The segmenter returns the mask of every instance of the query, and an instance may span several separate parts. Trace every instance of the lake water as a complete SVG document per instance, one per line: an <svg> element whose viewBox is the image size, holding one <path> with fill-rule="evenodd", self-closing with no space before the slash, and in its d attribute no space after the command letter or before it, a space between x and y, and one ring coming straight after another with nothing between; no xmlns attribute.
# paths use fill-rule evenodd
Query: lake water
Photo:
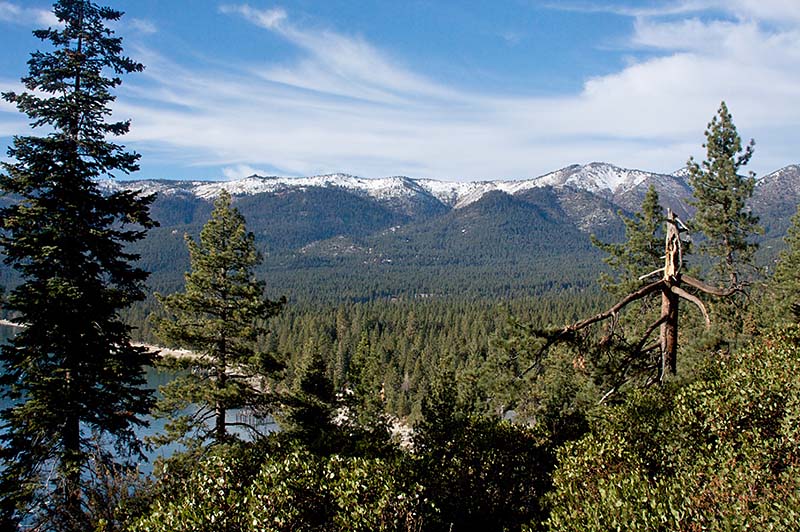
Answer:
<svg viewBox="0 0 800 532"><path fill-rule="evenodd" d="M156 390L161 386L166 384L175 378L177 374L173 372L163 371L153 368L146 368L145 373L148 388ZM169 456L181 447L176 444L171 444L146 451L147 461L140 464L140 468L144 474L152 471L152 463L158 457ZM137 434L142 441L146 437L162 433L168 420L148 417L149 426L137 429ZM5 343L7 339L14 335L15 329L4 325L0 325L0 343ZM259 428L267 432L279 430L277 424L270 422ZM227 420L232 421L242 412L238 410L229 410ZM242 431L237 433L234 429L230 431L246 439L247 435ZM0 408L5 407L5 400L0 400Z"/></svg>

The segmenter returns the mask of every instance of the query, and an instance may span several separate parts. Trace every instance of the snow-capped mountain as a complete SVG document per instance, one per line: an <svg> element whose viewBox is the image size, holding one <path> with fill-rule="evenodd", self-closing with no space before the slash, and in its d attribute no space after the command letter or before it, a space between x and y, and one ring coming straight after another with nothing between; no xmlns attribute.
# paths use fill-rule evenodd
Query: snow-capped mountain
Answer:
<svg viewBox="0 0 800 532"><path fill-rule="evenodd" d="M239 180L223 181L181 181L159 180L127 181L104 181L101 185L111 190L121 188L171 196L193 197L205 200L213 199L223 190L240 197L268 194L299 193L308 190L336 189L378 203L400 215L413 218L421 214L442 213L454 209L462 209L479 201L489 193L502 192L512 196L521 196L532 190L550 188L555 191L561 209L568 214L583 231L592 232L597 219L607 219L619 209L629 212L637 211L648 188L654 185L664 206L670 208L682 219L690 218L694 210L689 204L691 189L688 183L688 169L684 167L670 174L664 174L624 168L601 162L594 162L584 165L572 165L531 179L474 181L468 182L404 177L365 178L341 173L307 177L250 176ZM795 210L800 194L800 165L791 165L758 179L751 203L753 210L767 217L776 214L787 220ZM780 223L775 230L784 231L786 223ZM597 215L597 209L607 213L602 216ZM591 195L581 197L577 192ZM585 201L594 196L596 201ZM607 202L603 207L597 201Z"/></svg>
<svg viewBox="0 0 800 532"><path fill-rule="evenodd" d="M782 238L789 225L790 220L797 210L800 199L800 165L790 165L757 179L752 199L749 203L753 210L761 219L761 224L765 228L767 237Z"/></svg>
<svg viewBox="0 0 800 532"><path fill-rule="evenodd" d="M109 188L121 187L165 194L191 193L200 198L209 199L217 196L223 189L234 195L248 195L277 192L282 190L312 187L345 189L383 202L405 202L427 196L450 208L462 208L479 200L486 194L493 191L500 191L512 195L535 188L547 187L560 188L566 187L587 191L610 199L635 189L643 183L676 180L674 176L621 168L610 164L594 162L586 165L573 165L532 179L461 182L430 179L415 179L403 176L379 178L365 178L344 174L335 174L307 177L263 177L255 175L238 180L211 182L169 181L134 181L106 183Z"/></svg>
<svg viewBox="0 0 800 532"><path fill-rule="evenodd" d="M766 175L757 180L755 189L754 196L768 194L776 196L790 197L795 198L800 196L800 165L790 165Z"/></svg>
<svg viewBox="0 0 800 532"><path fill-rule="evenodd" d="M283 291L311 299L324 295L361 300L405 294L434 294L481 295L538 294L561 289L579 290L594 286L602 253L592 246L589 234L609 243L624 238L625 227L618 214L637 212L650 185L655 187L662 203L685 221L691 219L690 192L685 169L665 174L626 169L603 163L571 166L531 179L466 182L411 178L399 176L371 179L342 174L305 177L250 177L232 181L175 181L171 180L103 181L101 185L110 191L122 189L158 193L150 212L161 225L148 232L147 240L133 250L141 255L141 266L152 273L151 282L157 287L178 287L188 266L184 234L197 235L212 211L209 200L225 189L235 196L236 206L243 213L265 259L263 274ZM787 167L759 179L750 206L766 231L762 249L769 253L777 250L800 200L800 165Z"/></svg>
<svg viewBox="0 0 800 532"><path fill-rule="evenodd" d="M398 198L411 196L425 191L412 179L402 176L379 178L365 178L344 174L325 175L308 177L262 177L255 175L238 180L231 181L206 183L195 188L195 194L200 197L207 198L216 197L222 189L226 190L233 195L244 195L278 191L291 187L315 187L328 188L335 187L358 191L376 199Z"/></svg>
<svg viewBox="0 0 800 532"><path fill-rule="evenodd" d="M660 175L639 170L624 169L607 163L594 162L586 165L572 165L540 177L534 180L537 186L549 186L558 187L569 186L602 195L616 195L631 189L650 179Z"/></svg>

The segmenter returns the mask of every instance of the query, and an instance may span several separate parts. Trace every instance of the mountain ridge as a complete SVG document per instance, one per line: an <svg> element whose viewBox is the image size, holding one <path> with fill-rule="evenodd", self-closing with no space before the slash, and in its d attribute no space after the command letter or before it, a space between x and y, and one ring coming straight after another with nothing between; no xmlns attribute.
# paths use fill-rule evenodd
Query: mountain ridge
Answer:
<svg viewBox="0 0 800 532"><path fill-rule="evenodd" d="M623 217L637 211L649 186L655 186L663 206L671 208L683 221L692 218L691 191L684 168L670 175L620 168L605 162L570 166L529 180L454 182L396 176L373 179L341 174L297 178L252 176L236 181L101 181L108 192L122 188L158 194L151 210L161 226L150 231L146 240L131 250L142 255L141 266L152 273L150 287L165 294L179 288L189 263L183 234L197 235L210 214L211 201L223 188L233 195L234 205L243 213L265 259L260 271L274 289L273 295L291 294L306 301L430 296L434 294L476 297L544 294L551 290L593 290L604 255L590 244L590 234L606 242L624 239ZM800 200L800 165L790 165L759 179L749 207L760 217L765 230L762 247L768 255L776 251ZM9 273L0 267L0 284Z"/></svg>
<svg viewBox="0 0 800 532"><path fill-rule="evenodd" d="M223 188L233 195L246 195L278 191L288 188L317 187L326 188L336 187L357 191L378 200L424 194L432 196L451 208L461 208L480 199L486 193L496 190L512 195L529 189L550 186L557 188L569 186L595 193L613 195L622 193L650 179L675 179L672 175L618 167L609 163L593 162L585 165L574 164L530 179L461 181L456 181L400 176L369 178L343 173L337 173L303 177L261 176L256 174L236 180L214 181L178 180L172 181L155 179L123 181L106 181L102 184L109 189L121 188L130 189L141 187L145 193L155 192L170 193L190 192L199 197L207 199L216 197Z"/></svg>
<svg viewBox="0 0 800 532"><path fill-rule="evenodd" d="M690 190L687 169L682 168L670 174L623 168L606 162L593 162L583 165L575 164L529 179L461 181L396 176L369 178L343 173L335 173L304 177L262 176L255 174L240 179L215 181L154 179L121 181L117 180L100 180L105 189L141 189L143 193L190 194L203 199L214 199L223 189L234 195L248 195L280 192L290 189L313 187L345 189L381 201L392 202L426 197L430 200L435 200L450 208L462 208L478 200L490 191L500 191L513 195L530 189L551 186L558 189L568 187L587 191L596 194L628 208L633 208L626 196L653 184L671 194L685 195ZM783 178L787 175L796 176L800 170L800 165L789 165L758 178L757 187ZM800 194L800 180L798 183L796 192Z"/></svg>

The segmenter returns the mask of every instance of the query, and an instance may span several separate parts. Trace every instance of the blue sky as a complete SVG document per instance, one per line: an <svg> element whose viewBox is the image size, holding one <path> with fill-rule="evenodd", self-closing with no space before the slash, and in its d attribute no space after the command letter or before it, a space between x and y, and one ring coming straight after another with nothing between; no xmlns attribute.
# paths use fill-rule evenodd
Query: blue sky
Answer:
<svg viewBox="0 0 800 532"><path fill-rule="evenodd" d="M696 0L660 1L550 0L370 1L336 0L238 1L230 0L109 0L103 3L127 12L115 31L124 38L126 52L147 66L145 73L128 76L119 90L115 116L132 119L132 132L122 142L142 155L140 178L229 179L251 175L307 175L342 172L369 177L400 175L458 180L534 177L570 164L603 161L627 167L670 173L683 166L690 155L702 158L703 130L724 98L743 137L757 140L751 169L762 174L800 161L800 3L796 0ZM18 90L30 51L44 47L29 32L53 23L45 0L0 0L0 90ZM9 145L11 135L27 132L25 117L0 102L0 150Z"/></svg>

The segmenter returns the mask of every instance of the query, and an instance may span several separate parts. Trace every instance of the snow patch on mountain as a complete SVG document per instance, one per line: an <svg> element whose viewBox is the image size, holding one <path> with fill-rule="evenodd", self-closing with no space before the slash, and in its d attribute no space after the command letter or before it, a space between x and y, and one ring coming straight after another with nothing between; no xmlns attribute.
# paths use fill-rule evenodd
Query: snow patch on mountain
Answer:
<svg viewBox="0 0 800 532"><path fill-rule="evenodd" d="M195 192L199 197L208 198L216 197L223 189L234 195L249 195L295 188L315 187L330 188L335 187L360 192L376 199L386 199L408 197L424 191L412 179L400 176L372 179L359 177L346 174L330 174L310 177L262 177L255 175L238 180L206 183L196 188Z"/></svg>
<svg viewBox="0 0 800 532"><path fill-rule="evenodd" d="M575 188L586 190L593 193L608 194L618 194L635 187L656 174L639 170L625 169L606 163L595 162L585 165L573 165L539 177L534 180L538 186L551 186L556 187L571 186Z"/></svg>
<svg viewBox="0 0 800 532"><path fill-rule="evenodd" d="M761 177L757 182L757 186L763 183L765 184L775 182L794 182L798 180L798 176L800 176L800 165L790 165Z"/></svg>
<svg viewBox="0 0 800 532"><path fill-rule="evenodd" d="M503 181L450 182L428 179L420 179L415 181L423 188L443 203L454 208L460 208L479 200L487 193L493 191L500 191L510 194L536 187L535 183L531 180Z"/></svg>
<svg viewBox="0 0 800 532"><path fill-rule="evenodd" d="M239 180L210 182L184 181L107 181L103 186L110 190L121 189L142 189L144 193L158 192L163 194L190 193L202 198L213 199L224 189L232 195L249 195L309 187L341 188L382 201L407 201L420 196L429 196L452 208L460 208L475 202L491 191L500 191L511 195L530 189L548 186L556 188L570 187L584 190L610 198L635 188L646 180L665 176L639 170L624 169L610 164L594 162L586 165L572 165L533 179L462 182L427 179L414 179L403 176L396 176L380 178L365 178L340 173L306 177L264 177L253 175Z"/></svg>
<svg viewBox="0 0 800 532"><path fill-rule="evenodd" d="M690 173L689 166L685 166L673 172L671 175L685 180L688 180Z"/></svg>

